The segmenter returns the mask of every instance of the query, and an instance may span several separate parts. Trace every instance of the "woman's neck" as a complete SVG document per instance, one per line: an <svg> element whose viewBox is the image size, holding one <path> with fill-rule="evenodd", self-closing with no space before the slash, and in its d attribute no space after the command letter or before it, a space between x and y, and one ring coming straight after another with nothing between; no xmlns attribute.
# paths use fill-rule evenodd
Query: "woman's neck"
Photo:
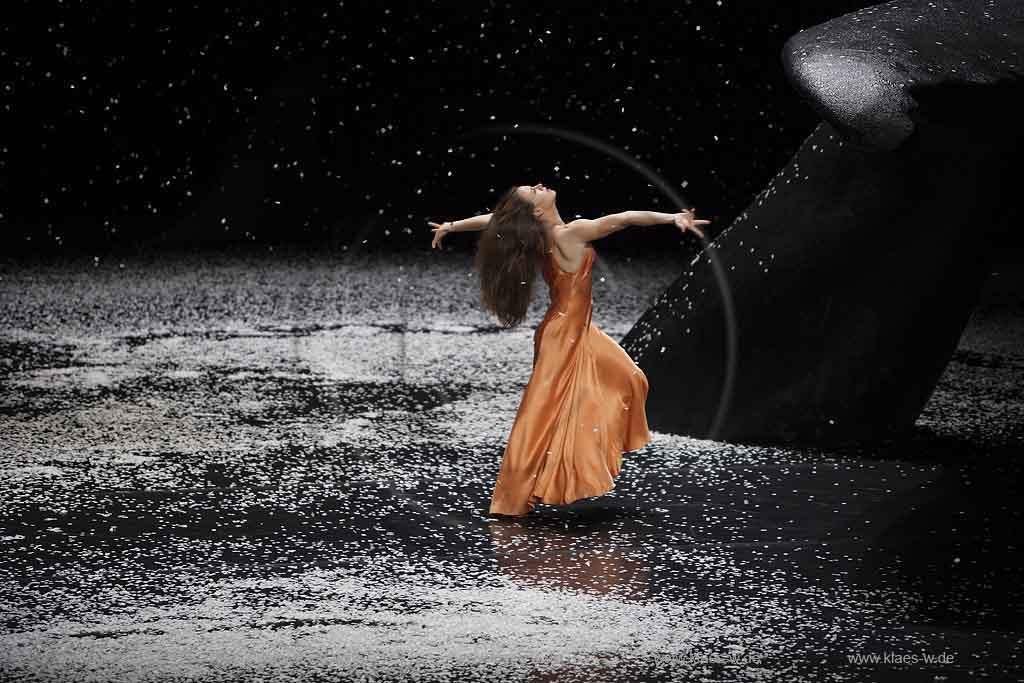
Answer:
<svg viewBox="0 0 1024 683"><path fill-rule="evenodd" d="M555 226L562 225L564 223L557 209L553 207L549 212L540 217L540 221L544 228L550 232Z"/></svg>

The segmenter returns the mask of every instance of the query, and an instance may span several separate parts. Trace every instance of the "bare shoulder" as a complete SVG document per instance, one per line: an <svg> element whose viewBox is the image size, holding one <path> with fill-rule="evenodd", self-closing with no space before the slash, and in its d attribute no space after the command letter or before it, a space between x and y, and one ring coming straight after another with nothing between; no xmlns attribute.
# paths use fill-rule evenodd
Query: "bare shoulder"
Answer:
<svg viewBox="0 0 1024 683"><path fill-rule="evenodd" d="M631 217L631 212L626 211L606 215L596 219L588 219L582 218L572 221L565 226L565 231L571 241L579 243L591 243L596 240L601 239L626 227Z"/></svg>
<svg viewBox="0 0 1024 683"><path fill-rule="evenodd" d="M589 222L585 219L576 219L555 229L555 235L559 246L567 256L574 255L582 255L583 250L589 243L581 229Z"/></svg>
<svg viewBox="0 0 1024 683"><path fill-rule="evenodd" d="M567 224L555 228L553 232L556 249L556 257L561 268L568 272L574 272L583 262L585 254L585 249L588 243L572 226L578 221L573 221Z"/></svg>

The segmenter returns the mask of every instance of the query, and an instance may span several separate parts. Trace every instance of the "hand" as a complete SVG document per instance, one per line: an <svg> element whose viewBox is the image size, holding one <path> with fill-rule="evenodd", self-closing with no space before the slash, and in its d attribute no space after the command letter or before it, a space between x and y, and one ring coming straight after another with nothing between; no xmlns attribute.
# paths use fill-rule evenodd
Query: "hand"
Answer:
<svg viewBox="0 0 1024 683"><path fill-rule="evenodd" d="M442 238L451 231L451 223L448 222L440 224L428 221L428 223L432 228L434 232L432 244L432 248L440 247Z"/></svg>
<svg viewBox="0 0 1024 683"><path fill-rule="evenodd" d="M696 233L702 240L705 236L702 230L697 226L700 224L707 224L711 222L710 220L698 219L695 218L695 209L688 209L676 214L675 213L673 223L685 234L686 230L691 230Z"/></svg>

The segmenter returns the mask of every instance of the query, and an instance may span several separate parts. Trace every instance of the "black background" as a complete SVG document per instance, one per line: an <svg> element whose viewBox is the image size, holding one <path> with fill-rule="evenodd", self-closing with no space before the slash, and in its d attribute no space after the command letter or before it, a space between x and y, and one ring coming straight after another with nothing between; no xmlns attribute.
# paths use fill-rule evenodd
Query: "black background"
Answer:
<svg viewBox="0 0 1024 683"><path fill-rule="evenodd" d="M643 176L596 150L557 137L494 134L460 139L460 135L485 125L543 124L575 131L615 145L656 170L712 223L709 238L725 227L786 162L819 120L783 77L780 58L783 41L802 29L874 3L850 1L772 3L706 0L701 2L513 3L220 3L83 2L5 3L3 105L6 136L2 149L3 201L0 242L6 251L103 253L175 245L270 245L284 243L359 244L370 249L429 248L429 220L454 220L490 210L499 192L511 185L544 182L558 191L563 219L631 209L676 210ZM655 229L612 236L609 248L656 249L680 243L678 232ZM445 244L466 249L472 241L453 235Z"/></svg>

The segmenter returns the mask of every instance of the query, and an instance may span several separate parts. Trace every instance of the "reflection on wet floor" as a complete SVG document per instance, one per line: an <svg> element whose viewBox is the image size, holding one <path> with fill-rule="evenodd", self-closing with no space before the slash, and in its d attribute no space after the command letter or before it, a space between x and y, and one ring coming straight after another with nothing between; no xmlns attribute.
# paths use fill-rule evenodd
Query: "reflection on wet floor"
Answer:
<svg viewBox="0 0 1024 683"><path fill-rule="evenodd" d="M656 433L652 444L627 456L614 492L565 507L543 505L523 520L485 515L507 434L530 371L532 326L500 333L476 310L468 287L463 309L439 311L432 296L395 313L389 296L352 300L381 276L381 268L346 271L347 308L331 309L342 285L295 288L323 266L313 259L260 266L262 291L247 299L247 281L217 279L200 268L186 281L233 302L236 308L213 315L181 307L189 299L155 269L126 270L152 298L134 301L139 313L117 309L119 281L71 269L65 277L100 303L83 319L68 312L30 322L26 312L65 305L28 271L7 271L0 283L0 312L11 324L0 334L0 601L4 606L0 670L27 680L370 680L807 680L825 671L829 680L959 680L1021 676L1022 559L1019 537L1024 358L1007 349L1020 323L988 310L971 325L910 440L842 452L752 447ZM607 260L615 291L595 288L595 322L618 337L627 330L637 307L671 280L672 266L652 262L645 272ZM952 657L944 663L851 662L849 656L885 652ZM424 261L412 289L436 292L451 268ZM266 309L272 288L288 293L289 310Z"/></svg>

